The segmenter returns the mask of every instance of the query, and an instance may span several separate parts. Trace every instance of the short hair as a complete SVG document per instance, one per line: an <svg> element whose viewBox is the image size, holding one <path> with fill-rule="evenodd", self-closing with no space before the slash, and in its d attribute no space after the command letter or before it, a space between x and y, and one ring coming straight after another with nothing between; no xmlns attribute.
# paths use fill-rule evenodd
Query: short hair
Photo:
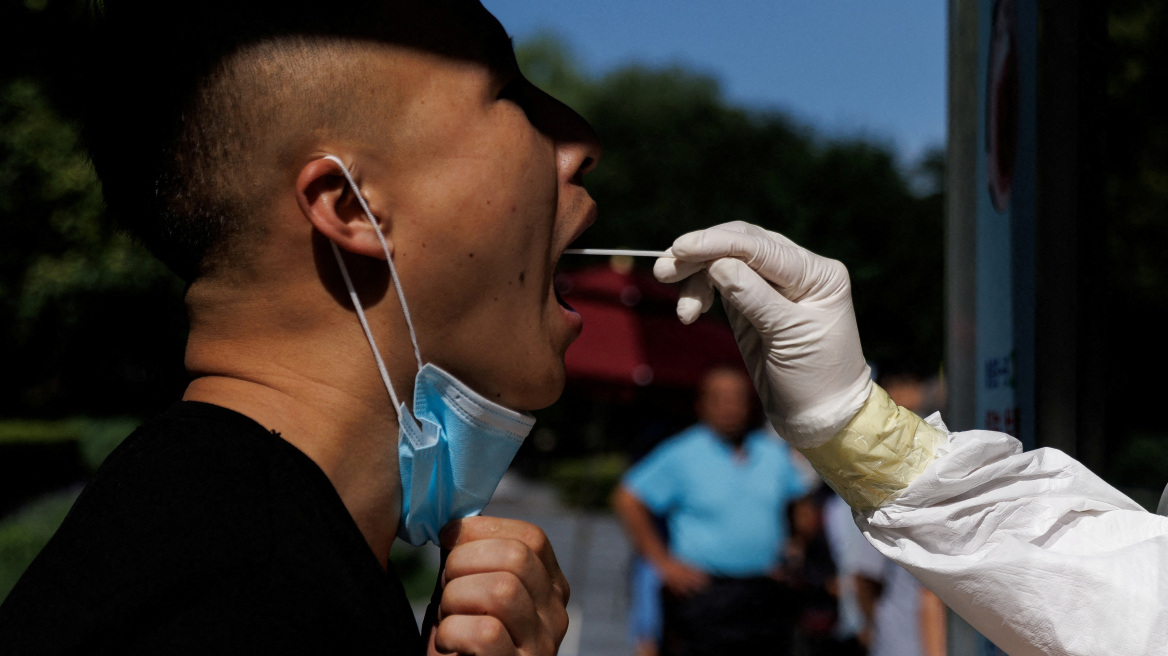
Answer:
<svg viewBox="0 0 1168 656"><path fill-rule="evenodd" d="M362 110L373 108L371 89L354 84L364 44L307 36L282 36L242 47L220 60L196 87L172 139L164 148L156 179L156 228L164 232L151 237L166 252L165 259L178 259L188 278L205 273L227 258L241 254L241 246L263 230L254 218L271 199L254 194L252 177L259 174L264 161L293 162L298 136L323 131L359 137L367 122L361 120Z"/></svg>
<svg viewBox="0 0 1168 656"><path fill-rule="evenodd" d="M278 128L323 117L350 129L359 87L352 84L355 65L346 49L367 47L392 35L392 13L387 0L337 0L326 7L303 0L204 0L200 2L167 2L156 0L96 0L93 6L84 73L74 83L72 105L82 125L82 135L102 184L107 205L114 218L187 283L205 273L247 241L238 237L263 228L249 220L264 200L249 192L249 171L258 147ZM328 87L295 97L304 87L290 82L310 80L312 70L339 72L323 76Z"/></svg>

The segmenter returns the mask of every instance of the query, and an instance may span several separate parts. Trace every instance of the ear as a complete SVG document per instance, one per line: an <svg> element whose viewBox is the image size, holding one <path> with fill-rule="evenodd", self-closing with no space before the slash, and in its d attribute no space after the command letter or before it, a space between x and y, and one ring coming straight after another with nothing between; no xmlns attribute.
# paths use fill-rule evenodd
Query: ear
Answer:
<svg viewBox="0 0 1168 656"><path fill-rule="evenodd" d="M296 182L297 201L302 213L317 231L344 251L384 260L385 254L377 238L376 229L369 220L356 196L359 191L351 187L340 165L330 159L322 157L309 162L301 169ZM387 217L377 215L376 205L370 204L392 255L393 245L387 233L389 222Z"/></svg>

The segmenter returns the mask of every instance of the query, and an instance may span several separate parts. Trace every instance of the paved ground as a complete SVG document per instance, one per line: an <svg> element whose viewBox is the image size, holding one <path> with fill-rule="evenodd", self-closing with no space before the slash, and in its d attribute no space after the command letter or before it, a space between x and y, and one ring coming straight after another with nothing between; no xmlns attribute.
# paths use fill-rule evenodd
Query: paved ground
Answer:
<svg viewBox="0 0 1168 656"><path fill-rule="evenodd" d="M630 552L629 545L615 517L606 513L589 513L563 508L550 488L529 482L509 473L499 487L484 514L519 519L537 524L546 532L555 550L559 563L571 585L572 595L569 606L570 628L559 652L560 656L628 656L633 652L627 638L626 620L627 614L626 574Z"/></svg>

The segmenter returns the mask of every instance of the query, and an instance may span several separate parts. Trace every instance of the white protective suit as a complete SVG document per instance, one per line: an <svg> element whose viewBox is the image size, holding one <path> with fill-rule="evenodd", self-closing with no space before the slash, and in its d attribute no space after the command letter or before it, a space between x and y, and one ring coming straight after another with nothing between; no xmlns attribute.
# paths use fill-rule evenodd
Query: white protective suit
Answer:
<svg viewBox="0 0 1168 656"><path fill-rule="evenodd" d="M898 495L876 508L855 513L859 528L880 552L904 566L962 617L1009 654L1143 655L1168 653L1168 518L1148 513L1065 453L1051 448L1024 452L1019 441L1005 434L979 430L948 434L936 414L928 422L941 431L934 460Z"/></svg>
<svg viewBox="0 0 1168 656"><path fill-rule="evenodd" d="M974 627L1011 655L1063 654L1098 656L1168 654L1168 518L1151 514L1064 453L1050 448L1024 452L1015 438L988 431L948 432L937 414L925 421L892 403L883 390L867 381L845 268L837 262L818 257L777 234L747 224L733 223L682 236L654 268L662 281L685 281L677 313L686 324L711 305L714 288L719 290L768 416L782 435L805 454L828 483L851 505L858 525L877 550L902 565Z"/></svg>

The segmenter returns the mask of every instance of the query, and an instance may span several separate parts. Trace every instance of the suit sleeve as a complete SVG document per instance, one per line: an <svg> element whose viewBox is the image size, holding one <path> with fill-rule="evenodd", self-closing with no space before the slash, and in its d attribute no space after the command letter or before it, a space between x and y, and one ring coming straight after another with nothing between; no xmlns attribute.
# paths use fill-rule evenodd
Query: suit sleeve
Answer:
<svg viewBox="0 0 1168 656"><path fill-rule="evenodd" d="M984 430L950 434L936 416L928 423L893 405L877 387L868 403L843 432L807 456L820 472L855 509L857 525L877 550L906 568L979 631L1012 656L1047 654L1127 655L1163 653L1168 641L1168 518L1150 514L1068 455L1050 448L1024 452L1016 438Z"/></svg>

